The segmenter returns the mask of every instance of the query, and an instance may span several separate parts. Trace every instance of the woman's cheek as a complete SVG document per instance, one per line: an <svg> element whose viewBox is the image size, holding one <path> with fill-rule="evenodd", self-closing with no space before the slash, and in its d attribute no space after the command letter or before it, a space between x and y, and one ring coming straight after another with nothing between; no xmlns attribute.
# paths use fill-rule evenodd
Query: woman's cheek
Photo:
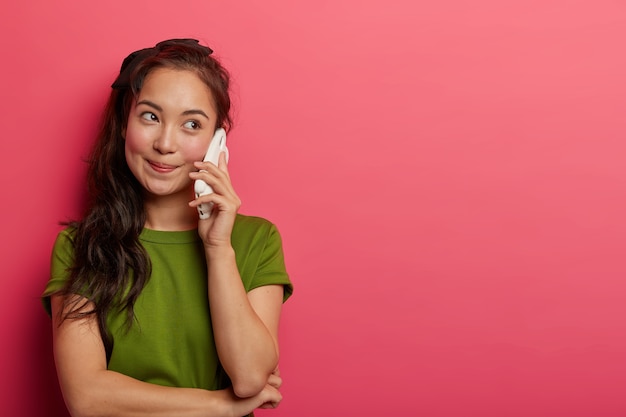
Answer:
<svg viewBox="0 0 626 417"><path fill-rule="evenodd" d="M198 145L191 146L185 150L184 158L187 162L192 164L197 161L203 161L205 154L208 149L208 144L204 145L203 143Z"/></svg>

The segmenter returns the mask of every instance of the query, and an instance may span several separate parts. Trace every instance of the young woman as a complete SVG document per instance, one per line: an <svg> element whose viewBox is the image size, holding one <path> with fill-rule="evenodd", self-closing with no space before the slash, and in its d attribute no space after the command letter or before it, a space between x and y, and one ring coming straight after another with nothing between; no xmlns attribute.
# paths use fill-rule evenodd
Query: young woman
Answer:
<svg viewBox="0 0 626 417"><path fill-rule="evenodd" d="M211 56L212 50L191 39L173 39L133 53L125 59L115 82L104 114L102 128L88 163L89 204L83 219L69 224L58 236L52 253L51 276L42 298L53 320L53 345L57 372L65 401L72 416L245 416L257 408L274 408L281 402L279 370L278 327L282 304L292 294L292 286L285 270L281 240L275 226L264 219L237 214L241 203L230 181L224 153L220 155L218 166L202 161L216 128L231 128L228 72ZM193 191L194 181L200 179L212 187L214 193L196 198ZM197 206L211 203L210 218L199 220Z"/></svg>

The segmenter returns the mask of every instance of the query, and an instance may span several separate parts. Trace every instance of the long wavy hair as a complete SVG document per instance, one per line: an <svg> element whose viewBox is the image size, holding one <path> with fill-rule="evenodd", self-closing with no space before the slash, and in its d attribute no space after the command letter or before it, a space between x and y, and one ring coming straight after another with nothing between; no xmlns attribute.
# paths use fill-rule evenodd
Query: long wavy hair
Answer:
<svg viewBox="0 0 626 417"><path fill-rule="evenodd" d="M134 320L134 304L151 275L151 262L138 238L145 224L146 216L143 201L143 188L130 171L125 158L125 142L121 134L125 128L132 103L139 93L148 74L156 68L167 68L192 71L209 87L217 113L216 127L224 127L227 131L233 125L230 113L229 74L216 59L210 56L209 48L190 45L184 42L168 41L163 45L150 49L151 53L139 62L135 62L129 76L129 82L121 87L114 85L103 114L101 127L88 161L87 185L88 195L86 210L81 220L66 223L74 232L74 260L65 286L59 293L64 296L63 319L80 319L96 314L108 359L112 346L112 341L106 325L108 316L113 310L126 313L127 328L131 327ZM86 309L86 299L93 302L94 309Z"/></svg>

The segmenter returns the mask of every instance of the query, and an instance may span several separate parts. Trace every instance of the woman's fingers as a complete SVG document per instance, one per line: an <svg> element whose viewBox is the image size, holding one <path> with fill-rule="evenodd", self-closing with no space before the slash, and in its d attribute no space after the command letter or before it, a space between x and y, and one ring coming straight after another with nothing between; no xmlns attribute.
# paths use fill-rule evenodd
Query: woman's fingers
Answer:
<svg viewBox="0 0 626 417"><path fill-rule="evenodd" d="M268 379L267 385L268 384L278 389L281 387L282 383L282 379L278 376L272 373Z"/></svg>

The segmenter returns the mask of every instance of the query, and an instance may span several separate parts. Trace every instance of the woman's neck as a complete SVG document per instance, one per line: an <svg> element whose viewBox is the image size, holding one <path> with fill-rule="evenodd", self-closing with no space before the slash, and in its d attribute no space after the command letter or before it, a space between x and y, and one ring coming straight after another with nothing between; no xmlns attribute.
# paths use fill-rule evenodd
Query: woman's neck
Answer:
<svg viewBox="0 0 626 417"><path fill-rule="evenodd" d="M179 193L172 195L164 196L146 195L144 201L144 206L146 213L146 220L145 227L149 229L167 231L176 231L191 230L197 228L198 222L198 214L195 208L189 207L188 202L192 200L193 196L186 193Z"/></svg>

